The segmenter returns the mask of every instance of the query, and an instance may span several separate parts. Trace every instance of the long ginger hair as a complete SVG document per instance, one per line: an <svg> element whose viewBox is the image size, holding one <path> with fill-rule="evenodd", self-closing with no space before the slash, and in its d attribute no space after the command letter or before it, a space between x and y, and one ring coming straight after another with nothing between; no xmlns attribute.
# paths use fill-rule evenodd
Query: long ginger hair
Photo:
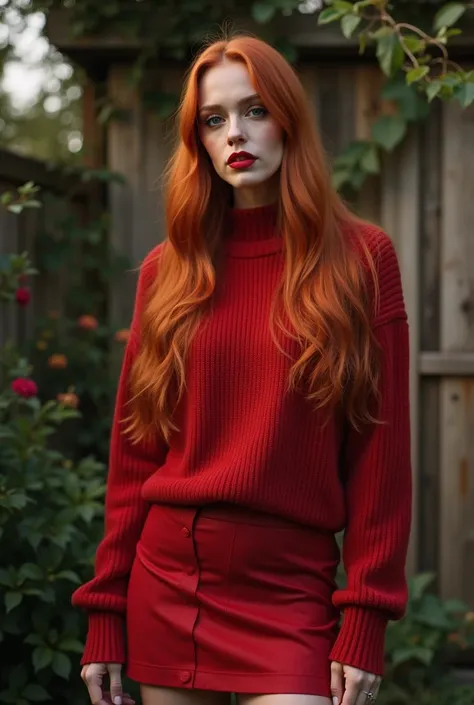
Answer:
<svg viewBox="0 0 474 705"><path fill-rule="evenodd" d="M370 401L377 393L379 372L371 321L375 288L367 280L376 281L374 264L355 216L351 214L331 184L330 174L305 92L294 70L274 48L254 37L241 35L211 43L196 59L188 72L180 105L178 143L165 174L167 238L141 319L139 348L131 370L131 409L126 430L135 443L159 432L168 442L172 430L179 431L171 417L186 388L185 365L190 343L211 302L218 275L217 258L232 197L232 187L218 177L200 141L197 122L199 82L204 72L225 60L242 62L246 66L253 84L270 114L284 131L285 149L281 168L277 223L284 242L285 268L273 302L269 324L272 337L280 350L275 334L275 324L286 334L303 343L302 354L289 370L288 391L303 383L307 399L318 408L342 408L353 426L373 420ZM282 304L292 330L288 330L277 310L277 302Z"/></svg>

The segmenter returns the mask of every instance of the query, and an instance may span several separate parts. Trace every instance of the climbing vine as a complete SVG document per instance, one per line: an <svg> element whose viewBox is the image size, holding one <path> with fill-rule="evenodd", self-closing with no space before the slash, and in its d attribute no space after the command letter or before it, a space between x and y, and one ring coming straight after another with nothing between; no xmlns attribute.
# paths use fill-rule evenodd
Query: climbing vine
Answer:
<svg viewBox="0 0 474 705"><path fill-rule="evenodd" d="M443 100L456 100L464 109L474 102L474 71L466 71L449 57L447 46L449 39L463 33L456 25L469 9L474 8L474 3L450 2L439 7L433 19L431 31L393 17L388 0L363 0L359 2L347 2L343 0L329 0L325 9L319 14L318 23L322 25L338 22L345 37L350 40L357 35L360 53L366 52L372 45L381 70L386 78L381 97L396 107L396 111L379 117L372 126L370 139L353 141L335 160L333 176L336 187L350 186L356 189L360 188L368 175L378 173L380 169L380 156L383 151L390 152L401 143L407 132L409 124L423 120L428 116L430 103L437 98Z"/></svg>

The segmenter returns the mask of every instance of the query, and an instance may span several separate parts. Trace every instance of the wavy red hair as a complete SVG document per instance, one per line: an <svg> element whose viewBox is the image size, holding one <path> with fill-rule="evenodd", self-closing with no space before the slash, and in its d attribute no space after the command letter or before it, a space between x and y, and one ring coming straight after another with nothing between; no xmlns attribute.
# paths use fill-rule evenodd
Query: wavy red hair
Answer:
<svg viewBox="0 0 474 705"><path fill-rule="evenodd" d="M199 82L205 71L225 60L242 62L247 68L253 84L268 111L282 128L285 136L285 150L280 174L279 227L284 240L285 267L273 304L269 325L275 344L282 350L275 336L275 324L287 335L304 342L301 356L291 367L287 389L303 385L307 397L317 408L328 407L328 412L342 405L353 426L374 420L370 410L370 400L377 391L378 367L371 321L373 287L368 285L368 274L375 275L374 265L355 216L351 214L332 185L324 153L307 97L296 73L280 53L263 41L244 34L212 43L196 58L187 76L179 110L179 140L166 173L166 206L167 240L141 321L141 343L131 371L131 411L126 429L135 443L158 431L168 441L173 430L180 431L172 422L173 410L184 394L187 350L212 298L218 276L219 246L223 238L226 214L232 202L231 187L217 176L198 136L197 118ZM278 303L282 303L291 331L286 327L278 309Z"/></svg>

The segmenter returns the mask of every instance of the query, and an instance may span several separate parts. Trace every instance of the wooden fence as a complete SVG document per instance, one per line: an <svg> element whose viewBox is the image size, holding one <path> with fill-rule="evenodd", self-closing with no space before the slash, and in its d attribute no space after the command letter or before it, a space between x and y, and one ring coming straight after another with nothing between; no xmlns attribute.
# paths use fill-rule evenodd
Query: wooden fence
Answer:
<svg viewBox="0 0 474 705"><path fill-rule="evenodd" d="M14 191L25 182L32 181L41 188L38 199L43 203L40 209L25 209L21 215L12 214L4 208L0 208L0 257L12 253L28 252L34 267L37 237L45 228L53 235L57 227L57 237L62 237L57 225L66 214L73 212L83 219L88 218L91 208L91 189L80 183L77 178L65 176L60 170L50 168L41 161L22 157L5 150L0 150L0 194L6 191ZM34 276L28 283L32 294L31 303L24 308L13 303L0 306L0 348L7 340L19 345L32 337L36 319L52 309L62 312L67 271L63 270L53 274ZM50 198L55 195L61 198Z"/></svg>

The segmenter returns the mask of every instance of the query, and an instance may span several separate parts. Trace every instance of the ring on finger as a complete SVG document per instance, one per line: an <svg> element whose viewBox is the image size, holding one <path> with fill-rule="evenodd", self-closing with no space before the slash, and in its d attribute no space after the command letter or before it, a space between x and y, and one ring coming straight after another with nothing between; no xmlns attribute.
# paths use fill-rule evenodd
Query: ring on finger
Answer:
<svg viewBox="0 0 474 705"><path fill-rule="evenodd" d="M374 703L376 699L376 696L370 691L364 691L366 690L362 691L362 692L370 703Z"/></svg>

